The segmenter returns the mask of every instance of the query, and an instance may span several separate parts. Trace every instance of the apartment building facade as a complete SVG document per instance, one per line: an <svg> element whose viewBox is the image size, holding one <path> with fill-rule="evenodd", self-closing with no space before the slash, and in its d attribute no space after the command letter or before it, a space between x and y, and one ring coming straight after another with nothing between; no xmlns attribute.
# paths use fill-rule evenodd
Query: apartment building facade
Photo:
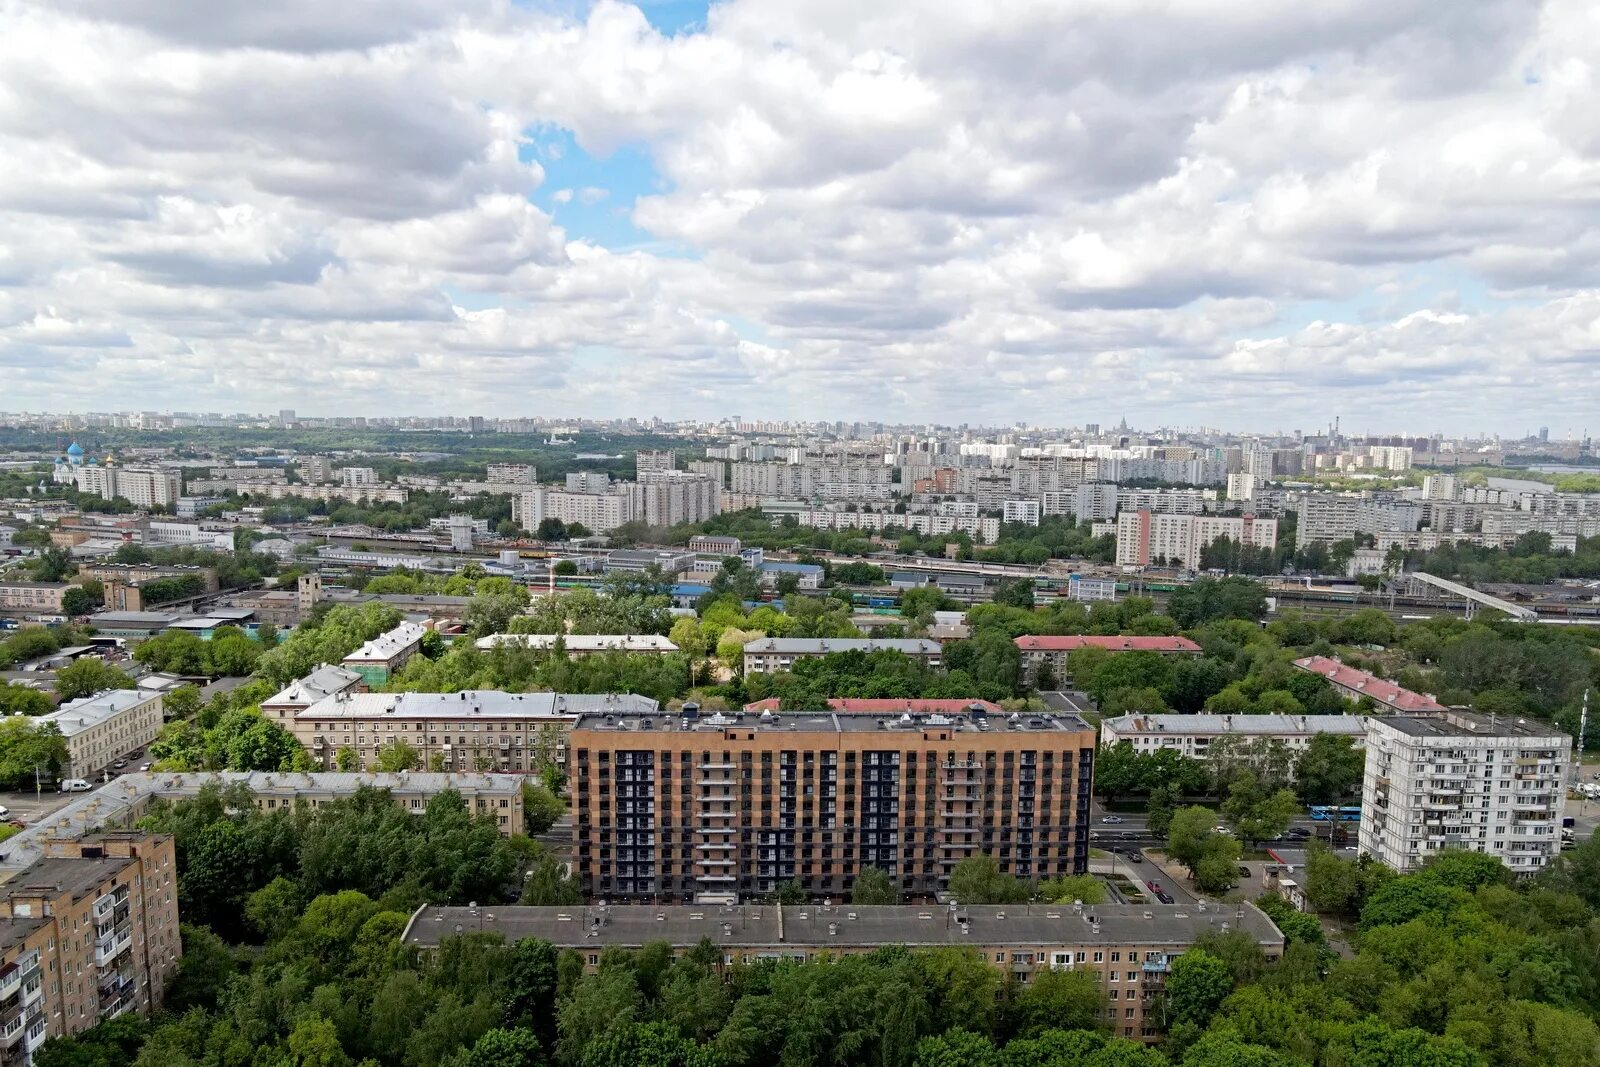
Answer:
<svg viewBox="0 0 1600 1067"><path fill-rule="evenodd" d="M478 639L474 644L477 648L486 650L501 646L520 647L543 651L553 650L560 646L567 658L574 659L606 653L619 653L633 655L666 655L679 651L678 647L665 637L657 634L622 635L532 634L515 634L499 633Z"/></svg>
<svg viewBox="0 0 1600 1067"><path fill-rule="evenodd" d="M746 674L789 670L799 660L846 652L857 651L869 654L880 651L895 651L933 667L941 666L942 647L938 642L927 639L805 638L768 638L755 639L745 645L743 653L743 666Z"/></svg>
<svg viewBox="0 0 1600 1067"><path fill-rule="evenodd" d="M493 690L465 690L454 693L334 693L294 715L291 730L317 766L330 771L338 766L340 752L348 749L357 769L372 766L384 746L402 740L417 750L424 767L436 771L533 772L550 763L565 765L570 727L581 712L654 714L659 709L656 700L630 694L507 693Z"/></svg>
<svg viewBox="0 0 1600 1067"><path fill-rule="evenodd" d="M1332 734L1351 737L1358 748L1365 743L1367 717L1356 715L1245 715L1133 713L1106 719L1101 722L1101 743L1110 746L1127 740L1140 754L1172 749L1187 757L1204 759L1213 741L1223 737L1269 738L1280 742L1293 752L1303 750L1317 734Z"/></svg>
<svg viewBox="0 0 1600 1067"><path fill-rule="evenodd" d="M69 759L61 777L92 779L110 767L117 759L142 749L156 739L163 727L163 703L161 694L137 690L110 690L97 695L72 701L35 720L38 724L53 724L59 729L65 741Z"/></svg>
<svg viewBox="0 0 1600 1067"><path fill-rule="evenodd" d="M1451 711L1439 716L1380 715L1368 719L1360 835L1360 850L1400 872L1412 871L1443 850L1464 849L1497 856L1517 875L1534 874L1559 855L1566 780L1573 754L1571 737L1547 727L1510 718Z"/></svg>
<svg viewBox="0 0 1600 1067"><path fill-rule="evenodd" d="M58 615L62 613L63 598L67 590L76 587L68 583L13 582L0 584L0 611L15 613L29 613Z"/></svg>
<svg viewBox="0 0 1600 1067"><path fill-rule="evenodd" d="M1276 548L1278 520L1261 518L1254 515L1226 516L1199 514L1174 514L1138 510L1120 512L1116 519L1116 560L1119 565L1140 567L1162 563L1194 569L1200 567L1203 549L1217 541L1226 538L1244 545L1266 550Z"/></svg>
<svg viewBox="0 0 1600 1067"><path fill-rule="evenodd" d="M131 1012L148 1014L160 1007L167 984L175 977L182 953L177 896L177 867L172 836L136 833L116 833L56 844L51 855L41 857L0 885L0 1061L25 1067L46 1039L71 1035Z"/></svg>
<svg viewBox="0 0 1600 1067"><path fill-rule="evenodd" d="M994 855L1004 871L1029 880L1083 872L1087 865L1089 800L1096 743L1095 730L1073 715L992 716L979 710L953 715L802 713L691 717L667 715L582 715L572 728L568 768L573 791L576 868L586 895L617 900L734 901L796 879L813 895L843 895L866 866L881 867L904 893L929 897L945 888L955 863L981 852Z"/></svg>
<svg viewBox="0 0 1600 1067"><path fill-rule="evenodd" d="M767 960L809 960L867 953L886 947L905 947L914 951L953 947L976 951L987 963L1025 985L1047 970L1080 970L1095 976L1106 997L1103 1019L1109 1033L1132 1039L1157 1040L1165 1029L1156 1013L1172 962L1204 935L1240 931L1257 944L1269 963L1283 955L1284 937L1271 920L1252 903L1233 905L959 905L954 906L817 904L714 907L624 905L552 907L444 907L426 904L415 912L400 937L403 944L431 953L458 932L491 927L509 942L534 937L580 954L586 974L596 972L606 949L638 949L649 943L666 942L679 957L708 939L716 947L722 969Z"/></svg>

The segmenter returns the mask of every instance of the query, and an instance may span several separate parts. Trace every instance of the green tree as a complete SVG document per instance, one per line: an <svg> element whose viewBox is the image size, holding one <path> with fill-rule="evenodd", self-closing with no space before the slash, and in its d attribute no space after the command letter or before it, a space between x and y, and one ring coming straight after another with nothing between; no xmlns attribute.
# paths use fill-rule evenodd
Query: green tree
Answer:
<svg viewBox="0 0 1600 1067"><path fill-rule="evenodd" d="M548 906L578 904L583 902L583 896L575 878L565 875L562 863L550 854L541 854L535 861L524 882L520 903L532 906Z"/></svg>
<svg viewBox="0 0 1600 1067"><path fill-rule="evenodd" d="M348 746L340 746L335 754L334 763L334 770L341 772L348 772L360 770L360 760L355 750Z"/></svg>
<svg viewBox="0 0 1600 1067"><path fill-rule="evenodd" d="M1221 809L1244 841L1252 844L1265 840L1275 840L1282 836L1301 809L1299 802L1293 793L1286 789L1270 791L1248 770L1234 780Z"/></svg>
<svg viewBox="0 0 1600 1067"><path fill-rule="evenodd" d="M1205 854L1210 839L1216 836L1211 831L1216 817L1211 810L1196 805L1177 810L1171 817L1167 838L1167 854L1182 864L1193 874L1196 866Z"/></svg>
<svg viewBox="0 0 1600 1067"><path fill-rule="evenodd" d="M1039 886L1040 895L1047 901L1055 903L1065 903L1080 902L1087 905L1097 905L1107 903L1108 895L1104 882L1091 874L1063 876L1043 881Z"/></svg>
<svg viewBox="0 0 1600 1067"><path fill-rule="evenodd" d="M539 1040L531 1030L496 1028L483 1033L458 1061L459 1067L542 1067L546 1062Z"/></svg>
<svg viewBox="0 0 1600 1067"><path fill-rule="evenodd" d="M127 674L95 657L85 656L77 659L56 674L56 692L63 702L90 696L112 689L132 689L136 684Z"/></svg>
<svg viewBox="0 0 1600 1067"><path fill-rule="evenodd" d="M1105 1001L1096 976L1082 970L1040 970L1016 998L1016 1013L1019 1035L1032 1036L1051 1029L1094 1029L1100 1024Z"/></svg>
<svg viewBox="0 0 1600 1067"><path fill-rule="evenodd" d="M15 715L0 719L0 784L9 789L33 789L37 775L48 781L59 776L67 761L68 751L58 725L53 722L40 723L25 716Z"/></svg>
<svg viewBox="0 0 1600 1067"><path fill-rule="evenodd" d="M547 833L568 810L568 805L541 783L525 782L522 786L525 831L531 835Z"/></svg>
<svg viewBox="0 0 1600 1067"><path fill-rule="evenodd" d="M1364 753L1356 747L1354 737L1338 734L1318 733L1313 736L1298 756L1295 766L1295 789L1306 804L1335 804L1358 793L1364 770Z"/></svg>
<svg viewBox="0 0 1600 1067"><path fill-rule="evenodd" d="M76 586L66 589L62 596L62 612L69 616L78 616L87 615L98 607L99 603L93 595L85 588L81 586Z"/></svg>
<svg viewBox="0 0 1600 1067"><path fill-rule="evenodd" d="M1032 885L1001 871L998 861L991 854L981 853L959 861L952 870L949 880L950 894L963 904L1004 904L1025 902L1032 897Z"/></svg>
<svg viewBox="0 0 1600 1067"><path fill-rule="evenodd" d="M21 715L35 716L49 713L55 706L53 701L45 693L21 684L0 684L0 716Z"/></svg>
<svg viewBox="0 0 1600 1067"><path fill-rule="evenodd" d="M1233 974L1225 962L1202 950L1190 949L1171 962L1165 985L1165 1004L1169 1021L1205 1026L1234 988Z"/></svg>
<svg viewBox="0 0 1600 1067"><path fill-rule="evenodd" d="M381 746L377 751L374 763L374 770L381 772L396 772L416 769L421 766L421 758L417 749L404 739L396 739Z"/></svg>
<svg viewBox="0 0 1600 1067"><path fill-rule="evenodd" d="M953 1029L941 1034L924 1037L916 1044L911 1067L1000 1067L1001 1057L987 1037L966 1030Z"/></svg>
<svg viewBox="0 0 1600 1067"><path fill-rule="evenodd" d="M852 888L852 902L859 905L890 905L898 903L899 894L887 872L875 866L867 866L862 869L855 879Z"/></svg>

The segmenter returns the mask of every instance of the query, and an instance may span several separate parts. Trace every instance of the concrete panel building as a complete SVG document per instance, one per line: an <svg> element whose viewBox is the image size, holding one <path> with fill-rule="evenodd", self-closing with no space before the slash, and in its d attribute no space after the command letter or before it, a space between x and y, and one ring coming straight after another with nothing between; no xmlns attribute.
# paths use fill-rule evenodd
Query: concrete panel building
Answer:
<svg viewBox="0 0 1600 1067"><path fill-rule="evenodd" d="M1352 737L1358 748L1365 742L1367 717L1356 715L1244 715L1134 713L1106 719L1101 724L1101 742L1109 746L1128 740L1138 752L1147 753L1169 748L1187 757L1204 759L1212 741L1220 737L1267 737L1281 742L1293 751L1304 749L1315 735L1326 733Z"/></svg>
<svg viewBox="0 0 1600 1067"><path fill-rule="evenodd" d="M501 646L513 646L542 650L552 650L559 643L568 658L578 658L611 652L641 655L665 655L679 651L677 646L665 637L657 634L623 635L529 634L502 634L490 635L476 640L476 647L485 650Z"/></svg>
<svg viewBox="0 0 1600 1067"><path fill-rule="evenodd" d="M1559 855L1566 779L1572 758L1572 738L1541 724L1452 710L1440 716L1376 716L1368 719L1362 814L1359 837L1361 851L1401 872L1412 871L1441 850L1465 849L1498 857L1516 874L1534 874Z"/></svg>

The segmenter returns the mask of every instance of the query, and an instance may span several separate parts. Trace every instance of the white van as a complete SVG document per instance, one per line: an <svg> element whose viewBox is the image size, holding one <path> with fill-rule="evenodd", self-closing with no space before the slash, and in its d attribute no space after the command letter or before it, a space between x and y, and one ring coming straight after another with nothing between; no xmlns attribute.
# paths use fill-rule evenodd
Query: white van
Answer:
<svg viewBox="0 0 1600 1067"><path fill-rule="evenodd" d="M74 792L89 791L93 789L93 785L89 781L79 778L62 780L59 788L61 792Z"/></svg>

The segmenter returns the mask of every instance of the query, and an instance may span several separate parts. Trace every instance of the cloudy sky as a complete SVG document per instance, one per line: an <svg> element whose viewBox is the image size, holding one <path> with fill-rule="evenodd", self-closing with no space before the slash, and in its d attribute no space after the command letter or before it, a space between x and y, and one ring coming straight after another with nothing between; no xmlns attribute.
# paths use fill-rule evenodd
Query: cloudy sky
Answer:
<svg viewBox="0 0 1600 1067"><path fill-rule="evenodd" d="M465 0L0 0L0 410L158 409L777 417L1205 425L1264 430L1319 427L1339 413L1347 430L1600 432L1600 5L1588 0L1293 0L995 0L971 5L905 0L775 0L537 5Z"/></svg>

